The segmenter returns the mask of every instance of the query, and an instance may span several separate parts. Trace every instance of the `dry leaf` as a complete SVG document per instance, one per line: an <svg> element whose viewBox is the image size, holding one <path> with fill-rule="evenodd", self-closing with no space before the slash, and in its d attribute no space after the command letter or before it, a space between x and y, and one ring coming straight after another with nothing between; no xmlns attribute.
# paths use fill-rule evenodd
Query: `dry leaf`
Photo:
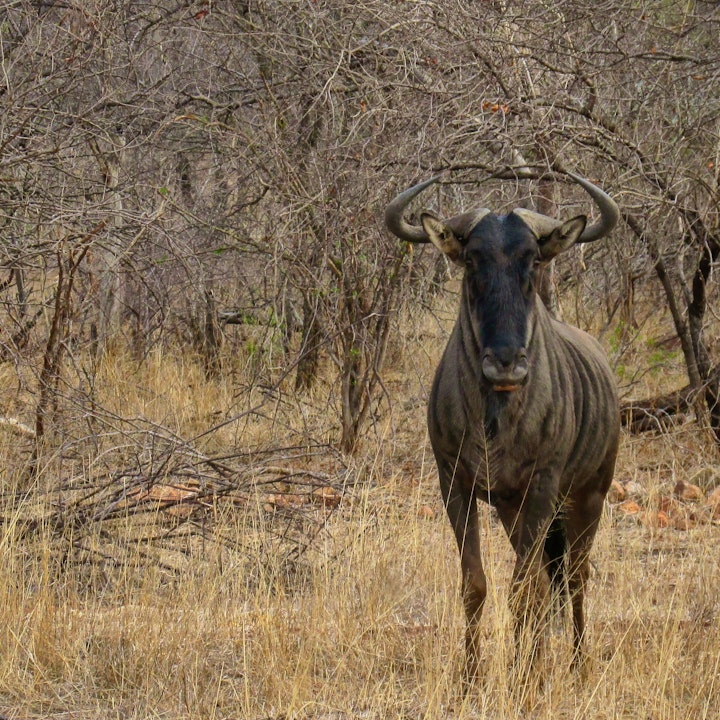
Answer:
<svg viewBox="0 0 720 720"><path fill-rule="evenodd" d="M191 504L179 504L177 505L173 505L164 509L165 513L179 519L187 519L198 506Z"/></svg>
<svg viewBox="0 0 720 720"><path fill-rule="evenodd" d="M314 490L311 495L311 502L322 505L326 507L337 507L340 503L342 498L341 493L334 488L329 486L324 486Z"/></svg>
<svg viewBox="0 0 720 720"><path fill-rule="evenodd" d="M171 485L157 484L152 486L147 495L149 499L161 502L180 502L197 497L197 490L185 485Z"/></svg>

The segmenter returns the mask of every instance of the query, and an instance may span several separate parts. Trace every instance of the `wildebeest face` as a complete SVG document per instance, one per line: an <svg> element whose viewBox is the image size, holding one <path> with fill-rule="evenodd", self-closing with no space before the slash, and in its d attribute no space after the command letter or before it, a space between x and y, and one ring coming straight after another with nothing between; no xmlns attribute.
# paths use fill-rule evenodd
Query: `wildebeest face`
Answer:
<svg viewBox="0 0 720 720"><path fill-rule="evenodd" d="M585 227L585 217L581 216L560 225L546 237L538 238L522 218L514 213L499 216L488 212L469 230L467 237L457 237L448 226L431 214L423 214L422 223L432 242L455 262L464 266L464 293L467 310L481 353L482 375L495 391L513 391L525 382L529 368L527 347L530 339L535 290L535 277L539 265L572 245Z"/></svg>
<svg viewBox="0 0 720 720"><path fill-rule="evenodd" d="M494 389L500 391L514 390L526 380L528 369L527 347L535 287L535 273L540 260L539 246L532 233L520 219L513 215L501 216L488 214L471 231L461 254L465 269L464 282L468 308L482 352L481 358L483 375Z"/></svg>

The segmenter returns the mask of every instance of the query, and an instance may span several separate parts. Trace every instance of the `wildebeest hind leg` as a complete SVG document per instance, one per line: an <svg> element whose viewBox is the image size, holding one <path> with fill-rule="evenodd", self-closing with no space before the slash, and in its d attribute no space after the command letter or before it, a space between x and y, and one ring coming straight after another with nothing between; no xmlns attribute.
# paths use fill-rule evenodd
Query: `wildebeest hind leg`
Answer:
<svg viewBox="0 0 720 720"><path fill-rule="evenodd" d="M584 600L589 568L589 555L598 526L603 506L604 496L602 492L594 491L585 496L571 501L568 505L569 510L566 522L569 562L568 583L572 607L573 623L573 668L582 669L585 663L584 643L585 629Z"/></svg>

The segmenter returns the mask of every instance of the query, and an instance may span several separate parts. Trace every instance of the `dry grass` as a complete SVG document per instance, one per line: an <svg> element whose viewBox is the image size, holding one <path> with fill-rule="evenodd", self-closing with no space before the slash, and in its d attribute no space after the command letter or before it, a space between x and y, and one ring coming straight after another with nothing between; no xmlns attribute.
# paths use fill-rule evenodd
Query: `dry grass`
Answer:
<svg viewBox="0 0 720 720"><path fill-rule="evenodd" d="M73 417L70 401L63 416L74 432L47 455L41 476L29 485L23 473L28 441L0 428L0 450L7 459L2 479L6 491L0 530L0 713L12 718L311 718L321 720L408 718L715 718L720 694L720 526L706 523L687 531L645 527L609 508L595 546L588 607L590 665L584 683L570 671L569 627L557 617L550 628L543 687L517 688L506 672L512 646L506 597L513 556L490 511L483 509L485 560L491 589L484 622L483 680L464 698L459 691L463 626L456 552L440 503L424 430L424 397L439 344L405 340L386 380L394 407L382 407L363 453L350 462L321 445L332 433L332 383L306 400L282 398L247 414L261 396L238 392L231 380L206 381L195 362L156 355L140 366L120 354L107 359L95 377L96 414L91 418ZM111 521L59 528L50 521L60 502L68 508L103 478L135 466L146 479L158 460L147 438L167 448L165 469L152 478L172 483L190 465L206 470L210 492L197 513L171 515L157 503L134 515L131 504ZM617 476L639 482L652 498L717 461L692 424L663 437L625 437ZM295 494L298 488L267 473L278 464L310 472L345 490L339 507L308 506L301 497L296 508L268 501L268 493ZM4 410L23 418L23 407L32 407L31 388L18 390L13 368L2 368ZM243 479L238 497L216 491L226 479L204 460L222 454ZM300 548L282 533L288 516L295 516L294 533L314 537L312 546ZM243 453L264 444L285 448L271 455ZM432 322L413 330L415 336L438 334ZM313 438L298 450L297 437ZM29 532L28 517L41 518Z"/></svg>

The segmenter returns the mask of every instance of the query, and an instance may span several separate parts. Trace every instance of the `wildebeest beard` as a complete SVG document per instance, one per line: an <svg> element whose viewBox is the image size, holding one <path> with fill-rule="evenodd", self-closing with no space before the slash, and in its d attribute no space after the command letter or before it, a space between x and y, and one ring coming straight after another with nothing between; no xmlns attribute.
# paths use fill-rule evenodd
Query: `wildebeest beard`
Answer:
<svg viewBox="0 0 720 720"><path fill-rule="evenodd" d="M500 415L507 406L511 393L503 392L488 392L486 395L484 425L485 437L488 441L494 439L498 433Z"/></svg>

